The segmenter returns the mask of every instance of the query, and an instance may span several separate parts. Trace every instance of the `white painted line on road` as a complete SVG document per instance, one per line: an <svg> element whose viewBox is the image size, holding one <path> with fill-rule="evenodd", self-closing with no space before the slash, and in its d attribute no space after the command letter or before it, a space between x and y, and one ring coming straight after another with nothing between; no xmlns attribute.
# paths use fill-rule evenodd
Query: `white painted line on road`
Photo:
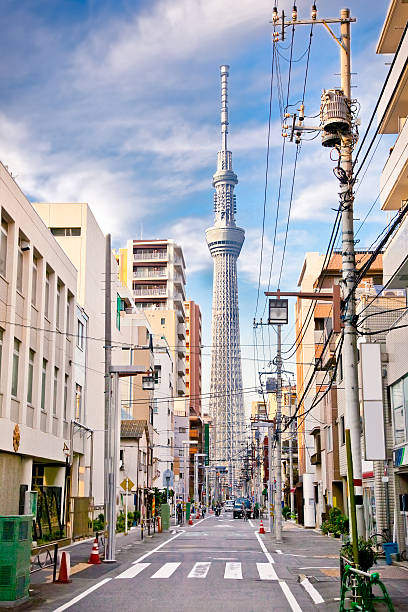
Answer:
<svg viewBox="0 0 408 612"><path fill-rule="evenodd" d="M115 579L119 579L132 578L136 576L147 567L151 564L149 563L141 563L133 565L123 572L117 576L116 575Z"/></svg>
<svg viewBox="0 0 408 612"><path fill-rule="evenodd" d="M197 562L193 567L189 574L188 573L188 578L206 578L206 577L211 565L211 562Z"/></svg>
<svg viewBox="0 0 408 612"><path fill-rule="evenodd" d="M281 550L280 549L276 549L276 552L279 554L283 554Z"/></svg>
<svg viewBox="0 0 408 612"><path fill-rule="evenodd" d="M254 526L250 518L249 520L248 518L248 522L251 528L254 528Z"/></svg>
<svg viewBox="0 0 408 612"><path fill-rule="evenodd" d="M227 562L225 566L224 580L225 579L242 579L242 568L241 563L237 562Z"/></svg>
<svg viewBox="0 0 408 612"><path fill-rule="evenodd" d="M152 554L156 552L166 545L167 544L178 537L184 533L184 530L178 533L161 544L152 550L146 553L133 562L131 563L134 565L142 561Z"/></svg>
<svg viewBox="0 0 408 612"><path fill-rule="evenodd" d="M92 592L96 590L111 580L111 578L105 578L74 598L73 599L54 610L54 612L62 612L78 602Z"/></svg>
<svg viewBox="0 0 408 612"><path fill-rule="evenodd" d="M299 567L298 569L302 570L313 569L339 569L339 568L338 564L337 566L313 566Z"/></svg>
<svg viewBox="0 0 408 612"><path fill-rule="evenodd" d="M278 580L278 577L272 564L270 563L257 563L257 569L261 580Z"/></svg>
<svg viewBox="0 0 408 612"><path fill-rule="evenodd" d="M264 543L257 532L255 531L254 533L261 547L261 548L269 562L270 563L274 563L274 561L271 554L268 551Z"/></svg>
<svg viewBox="0 0 408 612"><path fill-rule="evenodd" d="M204 518L199 520L190 527L192 528L201 523L205 520L207 520L211 517L209 516L208 516Z"/></svg>
<svg viewBox="0 0 408 612"><path fill-rule="evenodd" d="M176 570L179 566L180 566L181 562L170 562L164 564L152 577L152 579L157 578L169 578Z"/></svg>
<svg viewBox="0 0 408 612"><path fill-rule="evenodd" d="M302 610L297 602L290 589L286 582L284 581L279 580L279 583L284 594L293 612L302 612Z"/></svg>
<svg viewBox="0 0 408 612"><path fill-rule="evenodd" d="M310 582L307 577L304 577L300 582L301 586L305 587L304 588L310 596L315 604L325 603L324 602L324 600L320 594L316 589Z"/></svg>

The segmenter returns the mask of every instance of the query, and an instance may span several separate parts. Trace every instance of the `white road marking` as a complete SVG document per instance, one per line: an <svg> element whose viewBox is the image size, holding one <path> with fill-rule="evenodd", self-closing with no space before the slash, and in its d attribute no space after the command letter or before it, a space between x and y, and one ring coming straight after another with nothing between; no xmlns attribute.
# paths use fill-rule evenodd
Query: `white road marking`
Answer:
<svg viewBox="0 0 408 612"><path fill-rule="evenodd" d="M339 569L339 566L307 566L305 567L299 567L298 569L302 570L311 569Z"/></svg>
<svg viewBox="0 0 408 612"><path fill-rule="evenodd" d="M204 521L209 519L210 517L208 516L204 518L199 520L190 527L192 528L196 526Z"/></svg>
<svg viewBox="0 0 408 612"><path fill-rule="evenodd" d="M315 604L317 604L324 603L324 600L320 594L316 589L310 582L307 577L304 577L300 582L301 586L305 589L312 599Z"/></svg>
<svg viewBox="0 0 408 612"><path fill-rule="evenodd" d="M293 612L302 612L302 610L297 602L290 589L286 582L284 581L279 580L279 583L284 594Z"/></svg>
<svg viewBox="0 0 408 612"><path fill-rule="evenodd" d="M167 544L184 533L184 529L178 533L161 544L152 550L146 553L133 562L131 563L134 565L142 561L159 550Z"/></svg>
<svg viewBox="0 0 408 612"><path fill-rule="evenodd" d="M261 580L278 580L278 577L272 564L270 563L257 563L257 569Z"/></svg>
<svg viewBox="0 0 408 612"><path fill-rule="evenodd" d="M237 562L227 562L225 566L224 579L242 579L242 568L241 563Z"/></svg>
<svg viewBox="0 0 408 612"><path fill-rule="evenodd" d="M182 562L168 562L170 563L166 563L151 577L152 579L157 578L168 578L174 573L181 563Z"/></svg>
<svg viewBox="0 0 408 612"><path fill-rule="evenodd" d="M211 565L211 562L197 562L193 567L189 574L188 573L188 578L206 578L206 577Z"/></svg>
<svg viewBox="0 0 408 612"><path fill-rule="evenodd" d="M132 578L139 574L143 570L151 564L149 563L139 563L129 567L129 568L117 576L116 575L115 579L119 579Z"/></svg>
<svg viewBox="0 0 408 612"><path fill-rule="evenodd" d="M70 607L85 597L92 592L96 590L111 580L111 578L105 578L74 598L73 599L54 610L54 612L62 612Z"/></svg>
<svg viewBox="0 0 408 612"><path fill-rule="evenodd" d="M265 555L269 562L270 563L274 563L274 561L271 554L268 552L266 547L264 543L257 532L255 531L254 533Z"/></svg>
<svg viewBox="0 0 408 612"><path fill-rule="evenodd" d="M251 528L254 528L254 526L250 518L249 520L248 518L248 522Z"/></svg>
<svg viewBox="0 0 408 612"><path fill-rule="evenodd" d="M276 552L279 554L283 554L281 550L280 549L276 549Z"/></svg>

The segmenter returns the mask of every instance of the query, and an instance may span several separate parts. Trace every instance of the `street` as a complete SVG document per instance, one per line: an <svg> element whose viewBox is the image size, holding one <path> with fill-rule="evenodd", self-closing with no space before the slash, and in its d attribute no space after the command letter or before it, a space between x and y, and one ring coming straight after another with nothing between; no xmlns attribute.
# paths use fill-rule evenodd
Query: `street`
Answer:
<svg viewBox="0 0 408 612"><path fill-rule="evenodd" d="M270 536L258 536L258 522L234 520L231 513L223 513L220 517L210 516L196 523L193 528L177 529L172 537L151 551L137 558L125 569L117 572L115 576L104 578L86 591L92 591L83 598L83 593L54 610L60 612L67 609L80 612L89 610L110 611L115 609L130 610L136 606L142 612L148 612L162 608L169 610L185 611L224 610L243 610L250 612L264 608L280 611L306 611L316 609L310 594L297 582L297 572L291 572L287 566L287 558L280 554L272 554L266 550L263 538L270 542Z"/></svg>

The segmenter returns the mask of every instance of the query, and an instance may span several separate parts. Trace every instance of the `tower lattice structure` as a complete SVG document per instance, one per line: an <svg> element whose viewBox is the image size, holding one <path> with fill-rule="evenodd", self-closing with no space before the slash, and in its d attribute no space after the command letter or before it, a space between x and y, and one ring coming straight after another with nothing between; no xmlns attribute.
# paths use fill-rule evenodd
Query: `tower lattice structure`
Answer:
<svg viewBox="0 0 408 612"><path fill-rule="evenodd" d="M228 120L228 84L229 66L223 64L220 68L221 80L221 149L218 153L217 170L213 177L215 222L213 226L206 230L206 239L214 263L212 317L212 354L210 403L209 408L212 421L212 436L211 451L212 465L224 465L228 470L228 481L231 488L236 485L238 475L236 471L239 466L240 443L243 438L244 420L239 321L237 270L237 262L244 240L245 231L235 225L236 204L234 188L239 181L232 168L232 153L227 148Z"/></svg>

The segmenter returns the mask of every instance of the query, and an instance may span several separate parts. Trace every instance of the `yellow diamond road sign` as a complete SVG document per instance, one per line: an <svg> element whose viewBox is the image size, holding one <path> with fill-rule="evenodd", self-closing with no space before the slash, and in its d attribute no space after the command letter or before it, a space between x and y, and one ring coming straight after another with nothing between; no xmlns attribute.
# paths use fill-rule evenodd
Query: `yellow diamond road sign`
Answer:
<svg viewBox="0 0 408 612"><path fill-rule="evenodd" d="M125 491L129 491L134 487L134 483L129 479L124 479L120 484L120 485Z"/></svg>

